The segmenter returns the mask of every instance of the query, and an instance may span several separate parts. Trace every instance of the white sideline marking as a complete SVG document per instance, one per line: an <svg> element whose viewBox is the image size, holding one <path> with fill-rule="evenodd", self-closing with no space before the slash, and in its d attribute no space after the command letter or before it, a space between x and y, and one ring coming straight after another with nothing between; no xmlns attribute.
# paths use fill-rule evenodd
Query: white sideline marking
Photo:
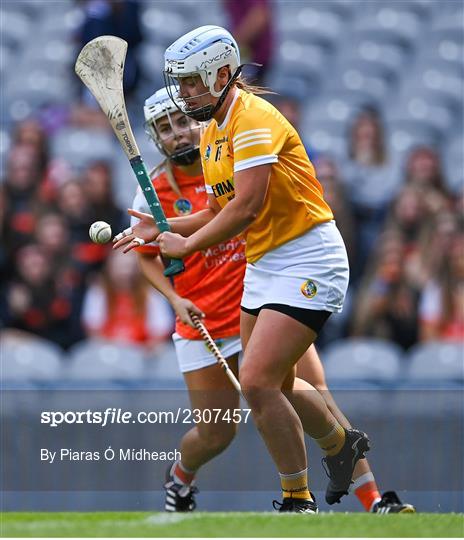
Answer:
<svg viewBox="0 0 464 540"><path fill-rule="evenodd" d="M165 513L163 514L148 516L145 521L145 522L150 524L157 525L175 524L188 519L190 519L194 516L188 515L183 515L176 513Z"/></svg>

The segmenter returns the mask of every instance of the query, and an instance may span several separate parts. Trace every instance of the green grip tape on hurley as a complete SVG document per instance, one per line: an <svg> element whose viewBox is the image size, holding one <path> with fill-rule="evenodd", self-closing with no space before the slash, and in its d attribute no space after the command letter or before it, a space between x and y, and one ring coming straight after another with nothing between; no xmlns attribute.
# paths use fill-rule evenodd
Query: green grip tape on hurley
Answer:
<svg viewBox="0 0 464 540"><path fill-rule="evenodd" d="M147 202L152 215L160 232L169 232L170 228L155 189L154 188L143 160L140 156L136 156L129 161L136 176L139 185ZM164 276L173 276L180 273L184 270L184 265L182 259L170 259L169 264L164 271Z"/></svg>

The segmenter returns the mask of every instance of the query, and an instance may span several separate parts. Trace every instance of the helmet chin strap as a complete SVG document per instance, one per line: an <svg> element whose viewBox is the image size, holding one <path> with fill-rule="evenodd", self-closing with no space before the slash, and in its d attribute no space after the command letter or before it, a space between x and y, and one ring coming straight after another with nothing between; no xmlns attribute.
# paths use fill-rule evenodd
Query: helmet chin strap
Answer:
<svg viewBox="0 0 464 540"><path fill-rule="evenodd" d="M239 76L243 68L244 64L243 64L239 66L238 67L224 88L215 106L214 105L212 116L217 112L222 105L227 95L230 90L232 84Z"/></svg>

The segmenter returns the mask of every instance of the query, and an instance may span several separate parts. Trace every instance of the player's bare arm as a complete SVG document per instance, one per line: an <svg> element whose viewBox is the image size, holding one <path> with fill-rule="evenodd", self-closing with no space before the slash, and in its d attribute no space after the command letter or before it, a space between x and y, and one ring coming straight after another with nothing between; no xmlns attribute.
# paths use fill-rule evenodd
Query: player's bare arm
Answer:
<svg viewBox="0 0 464 540"><path fill-rule="evenodd" d="M187 238L175 233L164 233L158 236L161 252L166 256L177 257L180 252L183 257L194 252L214 245L243 232L256 218L264 203L269 182L271 167L269 163L241 171L236 173L234 178L235 190L235 198L226 205L210 222Z"/></svg>
<svg viewBox="0 0 464 540"><path fill-rule="evenodd" d="M126 253L135 248L140 246L140 242L135 239L142 239L145 244L156 240L159 234L159 230L153 218L150 214L143 213L133 209L129 209L128 214L139 219L138 223L115 236L113 249L123 248L123 252ZM173 218L167 220L173 232L185 236L189 236L212 220L216 213L211 207L191 215Z"/></svg>

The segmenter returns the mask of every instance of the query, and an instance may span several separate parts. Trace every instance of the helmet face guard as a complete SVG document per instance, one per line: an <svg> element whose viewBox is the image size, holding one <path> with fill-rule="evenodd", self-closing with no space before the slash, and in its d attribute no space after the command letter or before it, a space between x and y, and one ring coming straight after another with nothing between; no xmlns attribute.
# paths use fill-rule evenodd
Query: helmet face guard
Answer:
<svg viewBox="0 0 464 540"><path fill-rule="evenodd" d="M211 97L212 93L208 91L189 97L181 97L179 79L185 77L185 78L199 76L204 80L203 76L199 73L192 73L181 77L177 77L165 71L164 76L166 87L172 100L173 95L177 95L177 99L173 100L177 108L184 114L199 122L205 122L211 120L223 103L234 82L240 75L243 66L238 66L234 73L229 80L226 86L219 93L214 92L215 97L219 97L218 102L214 105L210 103L194 108L190 107L190 102L200 99L207 96ZM172 89L175 89L171 96Z"/></svg>
<svg viewBox="0 0 464 540"><path fill-rule="evenodd" d="M199 147L192 144L186 147L184 147L172 153L168 158L177 165L184 166L188 166L194 164L200 156L200 152Z"/></svg>
<svg viewBox="0 0 464 540"><path fill-rule="evenodd" d="M185 125L178 126L173 115L181 111L180 105L176 103L177 97L173 90L169 93L167 89L163 88L146 100L144 110L146 121L144 125L146 132L153 141L161 153L178 165L192 165L199 157L199 145L196 141L196 130L201 129L201 125L185 116L181 118ZM166 144L169 139L176 138L183 135L190 141L190 144L184 145L172 152L167 149ZM166 119L171 129L161 131L157 122Z"/></svg>

